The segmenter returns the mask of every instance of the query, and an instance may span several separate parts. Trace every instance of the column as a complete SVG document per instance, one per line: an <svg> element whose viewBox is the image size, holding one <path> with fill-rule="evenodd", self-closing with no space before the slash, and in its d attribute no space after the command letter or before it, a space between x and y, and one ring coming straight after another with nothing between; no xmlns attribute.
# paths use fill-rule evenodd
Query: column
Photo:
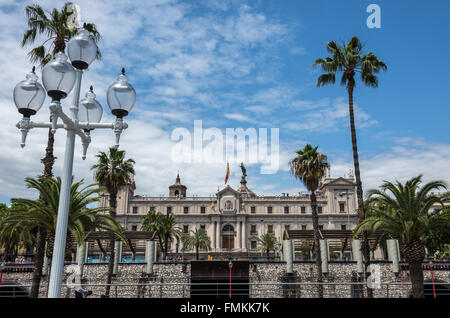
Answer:
<svg viewBox="0 0 450 318"><path fill-rule="evenodd" d="M246 229L247 225L245 220L243 223L243 250L246 251L247 251L247 241L248 241Z"/></svg>
<svg viewBox="0 0 450 318"><path fill-rule="evenodd" d="M361 248L361 240L353 240L352 243L353 260L356 260L357 262L357 272L361 274L364 273L364 268L362 255Z"/></svg>
<svg viewBox="0 0 450 318"><path fill-rule="evenodd" d="M242 236L241 237L242 233L241 234L242 226L242 222L238 221L237 224L238 226L237 227L238 231L237 240L236 248L240 249L242 248L241 244Z"/></svg>
<svg viewBox="0 0 450 318"><path fill-rule="evenodd" d="M292 251L293 241L291 240L283 240L283 258L286 262L286 271L288 274L292 274L293 272L293 262Z"/></svg>
<svg viewBox="0 0 450 318"><path fill-rule="evenodd" d="M328 241L324 239L325 240L320 240L320 244L322 268L322 272L325 274L329 273L328 272L329 251L328 250Z"/></svg>
<svg viewBox="0 0 450 318"><path fill-rule="evenodd" d="M217 221L216 226L216 249L217 253L219 251L221 246L220 237L220 221Z"/></svg>
<svg viewBox="0 0 450 318"><path fill-rule="evenodd" d="M216 232L216 224L217 224L216 220L213 224L213 245L214 251L217 247Z"/></svg>
<svg viewBox="0 0 450 318"><path fill-rule="evenodd" d="M153 264L155 260L156 241L154 241L146 240L145 252L146 270L146 274L152 274L153 272Z"/></svg>
<svg viewBox="0 0 450 318"><path fill-rule="evenodd" d="M81 245L77 245L76 260L80 270L80 274L82 277L83 273L83 270L85 261L86 249L87 242L85 242Z"/></svg>
<svg viewBox="0 0 450 318"><path fill-rule="evenodd" d="M392 269L395 274L398 274L400 270L399 263L399 257L397 249L397 240L391 239L390 239L386 241L387 245L388 258L392 263Z"/></svg>

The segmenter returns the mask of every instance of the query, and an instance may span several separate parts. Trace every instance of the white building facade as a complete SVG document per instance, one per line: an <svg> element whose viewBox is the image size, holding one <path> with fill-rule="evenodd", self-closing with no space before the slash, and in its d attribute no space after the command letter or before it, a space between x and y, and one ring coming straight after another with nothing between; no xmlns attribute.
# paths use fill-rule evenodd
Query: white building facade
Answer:
<svg viewBox="0 0 450 318"><path fill-rule="evenodd" d="M244 178L239 189L234 189L228 185L214 195L209 197L187 196L187 187L182 184L178 174L175 184L169 186L169 196L150 197L134 195L135 188L134 183L121 189L117 197L117 221L128 230L135 231L141 230L141 217L153 210L164 214L171 213L175 215L178 225L185 234L198 228L205 228L211 241L211 251L201 251L202 258L206 258L206 254L216 257L220 255L247 256L257 256L260 252L259 238L264 234L271 233L281 242L284 230L312 230L312 222L310 202L310 198L308 194L268 196L259 196L249 189ZM343 230L354 229L357 223L356 200L356 192L354 179L351 175L347 178L326 178L322 181L317 197L319 220L319 227L324 230ZM174 255L194 253L192 251L183 251L182 242L174 242L170 246L170 252ZM99 205L108 206L108 199L105 195Z"/></svg>

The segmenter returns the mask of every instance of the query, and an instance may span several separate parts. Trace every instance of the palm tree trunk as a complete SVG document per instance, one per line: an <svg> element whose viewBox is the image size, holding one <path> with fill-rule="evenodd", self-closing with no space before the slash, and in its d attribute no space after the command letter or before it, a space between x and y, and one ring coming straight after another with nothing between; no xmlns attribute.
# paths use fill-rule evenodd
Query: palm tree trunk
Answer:
<svg viewBox="0 0 450 318"><path fill-rule="evenodd" d="M38 228L38 236L36 250L36 256L32 279L31 294L31 298L37 298L39 293L40 283L42 275L43 263L45 251L46 231L42 228ZM51 131L49 128L48 133L48 138L45 157L41 161L44 165L43 178L49 178L53 176L52 170L56 158L53 154L54 140L54 135ZM50 116L50 123L52 119L52 116Z"/></svg>
<svg viewBox="0 0 450 318"><path fill-rule="evenodd" d="M349 112L351 133L354 163L356 184L356 188L358 204L358 222L360 223L364 221L365 217L365 210L363 198L363 194L362 183L360 174L359 159L357 147L357 140L355 123L354 116L354 104L353 95L354 85L354 81L353 76L349 81L348 87L349 107ZM362 234L362 251L364 258L365 271L366 275L366 280L369 279L370 273L366 273L370 264L370 249L368 239L368 234L366 230ZM368 288L367 290L369 299L373 297L373 293L372 289Z"/></svg>
<svg viewBox="0 0 450 318"><path fill-rule="evenodd" d="M44 259L45 250L46 236L46 232L44 228L38 227L37 239L36 254L34 270L32 276L32 283L30 295L31 298L38 298L40 285L40 281L42 276L42 272Z"/></svg>
<svg viewBox="0 0 450 318"><path fill-rule="evenodd" d="M114 235L111 231L110 234L110 249L108 267L107 281L106 283L107 285L105 291L105 296L109 298L110 292L110 285L112 281L113 272L114 268L114 263L115 251L114 247L115 239ZM116 214L117 197L117 193L110 193L109 204L110 206L113 210L109 212L111 217L115 218Z"/></svg>
<svg viewBox="0 0 450 318"><path fill-rule="evenodd" d="M323 279L322 266L320 246L320 241L319 228L318 219L319 219L317 211L317 199L315 193L315 191L311 191L311 199L312 217L314 233L314 244L315 258L317 270L317 282L322 284ZM318 297L323 299L323 290L321 285L318 285Z"/></svg>
<svg viewBox="0 0 450 318"><path fill-rule="evenodd" d="M101 239L98 239L96 240L100 250L101 250L102 254L102 260L103 260L106 254L106 253L105 249L104 249L102 244L100 240Z"/></svg>
<svg viewBox="0 0 450 318"><path fill-rule="evenodd" d="M419 239L408 242L405 242L402 248L403 254L409 265L410 279L411 278L413 298L424 298L424 286L423 284L424 280L422 268L422 264L425 254L425 249L423 245Z"/></svg>
<svg viewBox="0 0 450 318"><path fill-rule="evenodd" d="M196 260L199 260L199 248L200 247L196 246Z"/></svg>

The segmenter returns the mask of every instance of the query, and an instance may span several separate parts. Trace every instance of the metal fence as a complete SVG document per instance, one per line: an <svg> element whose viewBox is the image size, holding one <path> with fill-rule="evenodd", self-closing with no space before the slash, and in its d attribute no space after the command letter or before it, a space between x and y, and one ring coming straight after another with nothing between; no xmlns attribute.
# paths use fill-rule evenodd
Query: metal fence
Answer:
<svg viewBox="0 0 450 318"><path fill-rule="evenodd" d="M289 283L269 282L247 283L191 283L187 282L163 283L154 282L142 284L110 284L110 298L188 298L192 297L207 298L229 298L231 288L231 298L318 298L321 293L323 298L367 298L367 284L356 282L334 283L321 283L299 282ZM411 297L411 283L403 282L382 283L378 288L372 288L375 298L404 298ZM28 297L32 285L0 285L0 298L15 298ZM450 297L450 284L446 283L435 284L433 289L433 283L425 283L425 297ZM83 288L92 291L90 298L100 298L104 297L107 284L82 284ZM62 285L61 298L75 298L75 288L71 285ZM41 286L40 297L46 297L47 286ZM195 294L190 293L195 289Z"/></svg>

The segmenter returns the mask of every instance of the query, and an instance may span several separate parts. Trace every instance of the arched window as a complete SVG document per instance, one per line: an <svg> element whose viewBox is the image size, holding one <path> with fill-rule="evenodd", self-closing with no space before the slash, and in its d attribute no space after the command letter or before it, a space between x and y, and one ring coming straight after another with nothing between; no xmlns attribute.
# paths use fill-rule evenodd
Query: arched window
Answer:
<svg viewBox="0 0 450 318"><path fill-rule="evenodd" d="M228 224L224 226L222 230L224 232L234 232L234 227L232 225Z"/></svg>
<svg viewBox="0 0 450 318"><path fill-rule="evenodd" d="M174 194L176 195L174 196L178 196L179 194L179 190L175 190Z"/></svg>

